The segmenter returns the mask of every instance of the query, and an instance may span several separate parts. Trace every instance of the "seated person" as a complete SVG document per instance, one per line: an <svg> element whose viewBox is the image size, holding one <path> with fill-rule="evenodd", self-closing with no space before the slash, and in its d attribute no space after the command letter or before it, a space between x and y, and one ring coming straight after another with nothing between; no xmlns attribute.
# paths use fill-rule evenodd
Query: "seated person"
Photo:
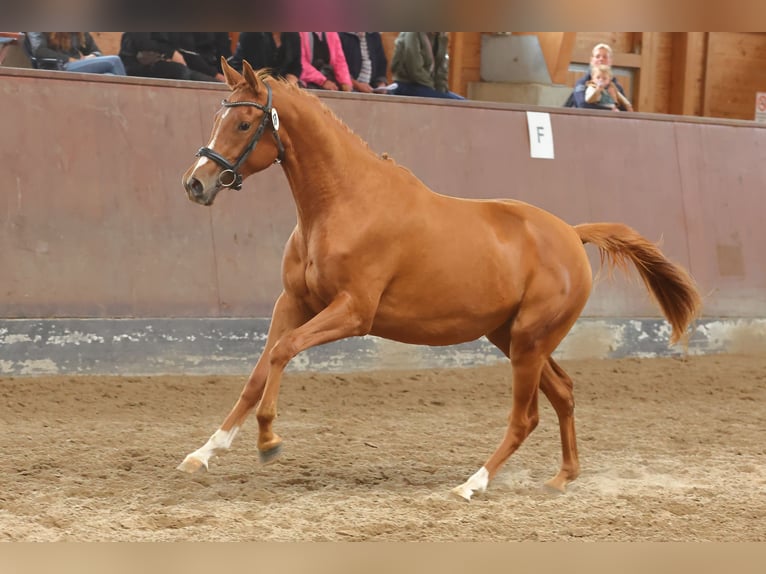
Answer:
<svg viewBox="0 0 766 574"><path fill-rule="evenodd" d="M465 98L448 90L448 39L445 32L402 32L396 39L391 67L394 83L398 84L392 92L397 95L459 99Z"/></svg>
<svg viewBox="0 0 766 574"><path fill-rule="evenodd" d="M339 35L351 78L354 91L368 93L376 91L382 92L387 84L387 61L380 33L376 32L340 32Z"/></svg>
<svg viewBox="0 0 766 574"><path fill-rule="evenodd" d="M179 50L183 49L182 40L178 33L158 32L124 32L122 36L119 56L123 63L128 75L145 77L215 82L219 81L214 77L190 68Z"/></svg>
<svg viewBox="0 0 766 574"><path fill-rule="evenodd" d="M590 70L586 75L579 79L576 83L572 93L564 104L565 107L574 107L581 108L600 109L598 105L589 103L585 99L586 83L591 80ZM612 67L612 50L610 46L601 42L593 48L590 61L590 67L601 65ZM625 94L624 89L613 76L612 82L617 90L624 96ZM621 106L618 101L618 108L623 111L629 111Z"/></svg>
<svg viewBox="0 0 766 574"><path fill-rule="evenodd" d="M225 81L221 67L221 58L229 58L231 54L231 42L228 32L178 32L180 50L185 62L189 68L215 78L221 82Z"/></svg>
<svg viewBox="0 0 766 574"><path fill-rule="evenodd" d="M633 111L630 101L621 93L617 89L613 82L613 75L610 67L604 64L593 66L590 73L591 79L586 83L585 100L587 103L596 105L602 108L618 111L622 108L628 111Z"/></svg>
<svg viewBox="0 0 766 574"><path fill-rule="evenodd" d="M299 32L241 32L238 41L235 53L228 59L228 63L238 71L242 72L242 62L246 60L256 70L268 68L273 76L283 78L294 84L298 84L302 72L301 59L301 41Z"/></svg>
<svg viewBox="0 0 766 574"><path fill-rule="evenodd" d="M61 69L74 72L120 75L125 76L126 72L122 62L117 55L103 55L89 32L26 32L32 56L37 59L53 59L58 61Z"/></svg>
<svg viewBox="0 0 766 574"><path fill-rule="evenodd" d="M352 91L352 82L338 32L300 32L301 42L301 62L302 66L301 81L309 88L331 90Z"/></svg>

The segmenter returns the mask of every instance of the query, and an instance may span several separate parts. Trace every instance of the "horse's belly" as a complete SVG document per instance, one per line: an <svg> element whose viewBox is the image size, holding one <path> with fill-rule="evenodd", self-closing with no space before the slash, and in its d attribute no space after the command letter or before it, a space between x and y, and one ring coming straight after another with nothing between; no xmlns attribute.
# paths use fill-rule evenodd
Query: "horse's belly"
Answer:
<svg viewBox="0 0 766 574"><path fill-rule="evenodd" d="M497 328L508 320L512 314L511 308L496 309L495 312L479 313L458 310L453 313L435 315L408 313L403 308L391 313L383 311L376 315L370 334L380 337L411 344L432 345L451 345L475 340Z"/></svg>

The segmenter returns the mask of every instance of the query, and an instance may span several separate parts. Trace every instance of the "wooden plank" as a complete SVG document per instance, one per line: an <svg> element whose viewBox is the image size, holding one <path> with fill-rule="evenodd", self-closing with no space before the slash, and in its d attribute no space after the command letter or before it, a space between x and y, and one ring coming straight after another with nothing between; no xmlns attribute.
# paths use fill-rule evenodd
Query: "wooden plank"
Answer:
<svg viewBox="0 0 766 574"><path fill-rule="evenodd" d="M387 60L387 76L389 83L392 81L391 66L393 55L395 41L399 34L399 32L381 32L381 37L384 50Z"/></svg>
<svg viewBox="0 0 766 574"><path fill-rule="evenodd" d="M652 51L654 58L653 81L654 86L653 91L653 98L651 111L654 113L670 113L670 105L672 85L674 80L672 60L673 46L673 34L669 32L656 32L651 35L653 44Z"/></svg>
<svg viewBox="0 0 766 574"><path fill-rule="evenodd" d="M463 67L466 69L481 69L482 32L461 32L463 39Z"/></svg>
<svg viewBox="0 0 766 574"><path fill-rule="evenodd" d="M464 38L462 32L451 32L448 34L449 40L448 50L449 56L449 66L448 79L449 89L454 92L465 96L467 92L463 78L464 46Z"/></svg>
<svg viewBox="0 0 766 574"><path fill-rule="evenodd" d="M684 107L684 99L688 89L687 83L687 75L686 62L688 57L687 53L689 48L688 43L689 40L688 33L682 32L673 33L673 51L672 55L673 81L671 86L670 103L670 112L674 114L682 115Z"/></svg>
<svg viewBox="0 0 766 574"><path fill-rule="evenodd" d="M655 79L657 59L656 48L656 33L650 32L643 32L641 40L642 47L640 57L640 69L638 74L637 89L637 96L633 102L635 111L647 112L650 113L655 111L655 90L656 88Z"/></svg>
<svg viewBox="0 0 766 574"><path fill-rule="evenodd" d="M702 115L702 98L704 89L705 67L707 44L707 32L684 32L673 34L673 52L672 57L673 79L671 83L670 106L670 113L682 115Z"/></svg>

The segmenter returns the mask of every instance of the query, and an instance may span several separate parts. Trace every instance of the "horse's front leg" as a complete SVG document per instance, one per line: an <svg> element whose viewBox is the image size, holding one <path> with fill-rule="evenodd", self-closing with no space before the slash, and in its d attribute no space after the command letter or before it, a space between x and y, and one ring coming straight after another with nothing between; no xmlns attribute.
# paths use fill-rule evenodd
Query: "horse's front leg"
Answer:
<svg viewBox="0 0 766 574"><path fill-rule="evenodd" d="M366 307L361 298L356 298L344 290L328 306L306 323L291 331L284 334L271 350L269 356L269 371L262 399L255 410L259 426L258 448L262 462L269 462L278 455L281 447L281 438L273 432L272 423L277 411L277 400L283 371L290 360L302 351L315 346L353 336L363 335L369 332L375 311L369 307L369 297Z"/></svg>
<svg viewBox="0 0 766 574"><path fill-rule="evenodd" d="M234 438L247 417L262 396L268 375L270 351L286 331L293 329L308 320L309 316L300 304L283 292L279 297L275 305L265 347L258 361L233 408L220 427L201 448L189 454L178 467L179 470L191 473L208 468L209 460L220 451L230 448Z"/></svg>

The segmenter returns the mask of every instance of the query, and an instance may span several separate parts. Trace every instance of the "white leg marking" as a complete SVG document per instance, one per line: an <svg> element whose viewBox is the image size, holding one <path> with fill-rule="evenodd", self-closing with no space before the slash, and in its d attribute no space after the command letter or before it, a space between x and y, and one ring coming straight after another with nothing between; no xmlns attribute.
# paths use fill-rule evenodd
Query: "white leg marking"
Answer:
<svg viewBox="0 0 766 574"><path fill-rule="evenodd" d="M202 463L207 470L209 459L213 456L217 454L217 451L229 449L240 427L234 427L229 431L225 431L218 429L208 440L203 446L187 456L184 461L180 466L184 466L188 460L193 459Z"/></svg>
<svg viewBox="0 0 766 574"><path fill-rule="evenodd" d="M489 482L489 475L487 470L485 467L481 467L478 471L471 476L465 483L453 489L452 492L468 501L470 501L474 492L485 492Z"/></svg>

